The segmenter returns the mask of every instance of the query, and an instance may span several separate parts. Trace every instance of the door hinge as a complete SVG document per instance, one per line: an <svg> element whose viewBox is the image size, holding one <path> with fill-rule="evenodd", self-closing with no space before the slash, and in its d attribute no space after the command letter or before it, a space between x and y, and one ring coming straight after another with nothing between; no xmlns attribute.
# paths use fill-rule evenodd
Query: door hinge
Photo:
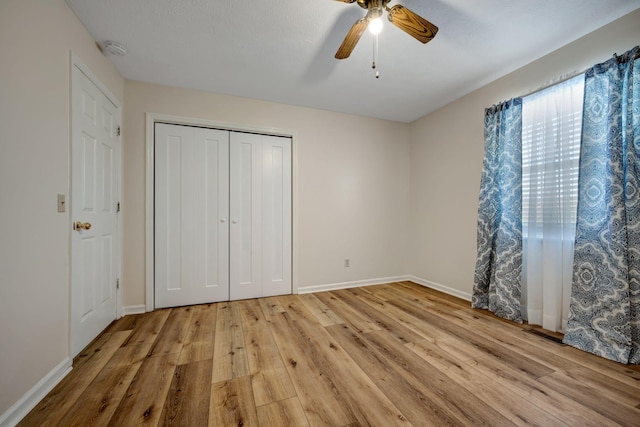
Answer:
<svg viewBox="0 0 640 427"><path fill-rule="evenodd" d="M119 279L120 278L116 279L116 289L120 289L120 286Z"/></svg>
<svg viewBox="0 0 640 427"><path fill-rule="evenodd" d="M116 207L116 212L119 213L121 209L120 204L120 202L117 202Z"/></svg>
<svg viewBox="0 0 640 427"><path fill-rule="evenodd" d="M117 136L120 136L121 134L121 128L122 127L118 126L116 132L117 130Z"/></svg>

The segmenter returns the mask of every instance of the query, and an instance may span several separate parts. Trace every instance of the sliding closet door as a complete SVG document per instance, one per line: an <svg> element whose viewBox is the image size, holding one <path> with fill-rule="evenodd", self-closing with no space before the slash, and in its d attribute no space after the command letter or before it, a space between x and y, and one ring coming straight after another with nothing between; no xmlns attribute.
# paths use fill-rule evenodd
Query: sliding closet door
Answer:
<svg viewBox="0 0 640 427"><path fill-rule="evenodd" d="M155 124L155 308L229 300L229 133L224 131L166 124Z"/></svg>
<svg viewBox="0 0 640 427"><path fill-rule="evenodd" d="M233 300L291 293L291 139L287 138L232 132L230 138L230 270L230 299Z"/></svg>

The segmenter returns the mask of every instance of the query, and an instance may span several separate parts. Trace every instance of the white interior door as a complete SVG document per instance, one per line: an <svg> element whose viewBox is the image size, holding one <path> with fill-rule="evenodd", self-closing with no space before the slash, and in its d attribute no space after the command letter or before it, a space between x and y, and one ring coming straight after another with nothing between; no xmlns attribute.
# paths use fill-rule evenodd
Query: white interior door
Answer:
<svg viewBox="0 0 640 427"><path fill-rule="evenodd" d="M231 167L230 184L230 299L234 300L291 293L291 138L232 132L230 139L230 163Z"/></svg>
<svg viewBox="0 0 640 427"><path fill-rule="evenodd" d="M118 257L117 220L117 188L119 169L119 113L117 108L83 72L74 64L72 71L71 213L73 224L71 244L71 345L72 356L76 355L107 326L116 318L117 302L116 294Z"/></svg>
<svg viewBox="0 0 640 427"><path fill-rule="evenodd" d="M158 123L155 127L155 308L186 305L229 300L229 133L224 131Z"/></svg>
<svg viewBox="0 0 640 427"><path fill-rule="evenodd" d="M263 136L262 197L262 228L263 232L262 247L262 296L268 296L288 294L292 292L291 268L292 252L291 242L292 238L291 199L292 184L291 177L291 138L268 136Z"/></svg>
<svg viewBox="0 0 640 427"><path fill-rule="evenodd" d="M231 203L230 216L231 220L230 231L230 300L236 300L262 296L261 272L262 268L261 256L262 238L262 135L233 132L230 139L230 199Z"/></svg>

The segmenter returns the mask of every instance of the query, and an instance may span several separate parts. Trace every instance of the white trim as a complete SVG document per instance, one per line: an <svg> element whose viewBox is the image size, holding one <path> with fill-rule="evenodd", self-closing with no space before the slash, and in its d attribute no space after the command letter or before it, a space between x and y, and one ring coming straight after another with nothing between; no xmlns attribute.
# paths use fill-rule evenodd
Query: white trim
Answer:
<svg viewBox="0 0 640 427"><path fill-rule="evenodd" d="M434 282L413 276L409 275L406 280L414 282L425 287L440 291L447 294L469 301L471 301L472 294L464 292L454 288Z"/></svg>
<svg viewBox="0 0 640 427"><path fill-rule="evenodd" d="M410 276L396 276L394 277L390 277L370 279L360 280L356 281L335 283L302 287L298 287L298 293L302 294L319 292L360 287L370 286L410 280Z"/></svg>
<svg viewBox="0 0 640 427"><path fill-rule="evenodd" d="M72 360L68 357L66 357L16 402L0 416L0 427L12 427L19 423L64 377L72 370Z"/></svg>
<svg viewBox="0 0 640 427"><path fill-rule="evenodd" d="M142 314L146 312L145 309L145 304L140 304L138 305L124 306L122 309L122 316L120 317L124 316L136 314Z"/></svg>
<svg viewBox="0 0 640 427"><path fill-rule="evenodd" d="M79 57L79 56L72 51L70 51L71 65L75 66L87 76L98 88L121 113L122 110L120 102L110 91L98 78L90 69Z"/></svg>
<svg viewBox="0 0 640 427"><path fill-rule="evenodd" d="M106 97L114 106L117 110L117 124L122 130L123 124L123 111L121 102L118 99L99 79L74 51L69 51L70 55L69 84L69 121L68 125L69 131L68 156L69 160L68 179L68 191L69 195L67 204L68 220L68 230L72 229L71 207L73 203L71 195L72 181L71 171L72 165L72 155L71 151L72 141L72 133L73 101L72 97L73 85L73 67L78 68ZM124 252L123 239L123 228L122 209L117 217L117 247L118 249L116 271L116 278L121 279L122 275L123 256ZM118 202L122 203L123 189L123 168L122 131L121 135L117 138L117 167L117 197ZM71 324L72 320L71 311L71 289L72 285L71 270L72 266L71 247L71 232L69 232L69 263L68 267L69 289L69 331L68 354L72 354L71 345L72 336L71 333ZM123 295L122 289L123 283L120 279L120 286L116 291L116 308L115 319L122 317L123 313L122 301Z"/></svg>
<svg viewBox="0 0 640 427"><path fill-rule="evenodd" d="M299 294L313 293L318 292L369 286L406 281L410 281L425 287L430 288L471 302L471 294L440 284L410 275L399 276L373 279L336 283L301 287L297 288Z"/></svg>
<svg viewBox="0 0 640 427"><path fill-rule="evenodd" d="M154 195L154 181L155 177L154 164L154 124L158 122L181 125L189 125L234 131L259 133L268 135L290 137L292 141L292 256L292 294L298 293L298 234L298 192L297 175L298 171L297 152L298 135L296 131L273 128L265 128L214 121L206 119L147 112L146 117L146 167L145 200L145 307L147 312L154 310Z"/></svg>

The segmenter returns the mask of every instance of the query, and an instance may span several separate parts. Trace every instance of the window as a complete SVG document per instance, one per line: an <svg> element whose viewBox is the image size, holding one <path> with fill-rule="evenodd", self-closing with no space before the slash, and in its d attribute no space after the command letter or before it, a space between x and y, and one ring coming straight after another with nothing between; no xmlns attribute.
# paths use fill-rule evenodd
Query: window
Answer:
<svg viewBox="0 0 640 427"><path fill-rule="evenodd" d="M544 328L556 331L563 330L568 316L572 274L573 250L575 235L578 187L578 178L584 84L584 74L524 98L522 113L522 160L523 286L523 304L526 308L523 313L530 323L541 324Z"/></svg>

